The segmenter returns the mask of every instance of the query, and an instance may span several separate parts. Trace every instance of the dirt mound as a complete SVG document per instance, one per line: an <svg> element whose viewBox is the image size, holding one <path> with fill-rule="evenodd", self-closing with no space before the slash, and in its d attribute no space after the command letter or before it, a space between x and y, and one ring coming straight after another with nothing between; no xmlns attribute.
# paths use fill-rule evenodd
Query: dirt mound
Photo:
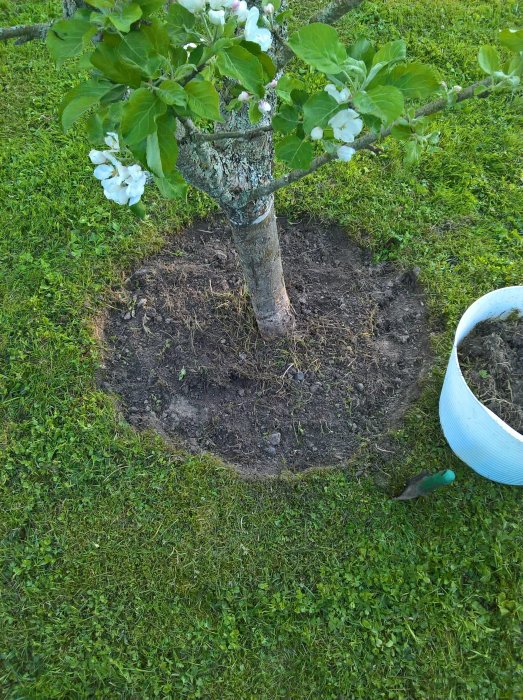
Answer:
<svg viewBox="0 0 523 700"><path fill-rule="evenodd" d="M480 323L474 329L461 343L458 354L463 373L470 387L483 404L518 432L523 434L523 318L519 313L515 313L505 320L495 319Z"/></svg>
<svg viewBox="0 0 523 700"><path fill-rule="evenodd" d="M309 222L293 224L281 220L280 227L285 274L297 321L294 336L276 343L265 343L258 335L229 232L221 222L206 221L177 236L165 250L132 274L115 308L111 309L104 324L107 353L101 385L119 395L126 418L138 428L154 428L175 444L195 452L206 451L218 454L245 474L270 475L286 469L297 471L315 466L343 464L366 439L374 439L397 421L417 394L419 380L430 356L424 306L415 272L405 273L390 264L371 265L370 255L350 243L344 231Z"/></svg>

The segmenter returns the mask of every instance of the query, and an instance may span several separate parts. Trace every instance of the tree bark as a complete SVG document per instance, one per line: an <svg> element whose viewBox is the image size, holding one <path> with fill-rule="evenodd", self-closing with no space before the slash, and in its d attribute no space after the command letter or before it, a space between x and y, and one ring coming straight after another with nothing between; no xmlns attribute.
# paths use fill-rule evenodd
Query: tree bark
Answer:
<svg viewBox="0 0 523 700"><path fill-rule="evenodd" d="M249 225L243 226L233 226L233 239L237 250L260 333L265 340L286 336L294 326L294 317L285 286L277 225L273 202L271 201L269 208L263 215Z"/></svg>
<svg viewBox="0 0 523 700"><path fill-rule="evenodd" d="M252 198L250 192L271 184L274 156L270 114L265 114L255 127L250 123L247 106L239 111L227 111L226 106L232 96L230 90L231 84L226 81L221 96L223 123L217 126L216 132L244 132L259 129L250 139L224 138L213 142L191 138L189 129L184 125L187 137L180 142L178 165L187 182L209 194L220 206L229 219L251 301L261 335L267 339L286 336L294 327L294 318L285 286L275 212L273 194ZM277 103L274 89L267 87L266 99L274 110ZM261 0L255 0L255 6L261 6ZM255 95L251 100L259 100Z"/></svg>
<svg viewBox="0 0 523 700"><path fill-rule="evenodd" d="M71 17L76 11L78 9L86 6L84 0L63 0L63 13L64 17Z"/></svg>

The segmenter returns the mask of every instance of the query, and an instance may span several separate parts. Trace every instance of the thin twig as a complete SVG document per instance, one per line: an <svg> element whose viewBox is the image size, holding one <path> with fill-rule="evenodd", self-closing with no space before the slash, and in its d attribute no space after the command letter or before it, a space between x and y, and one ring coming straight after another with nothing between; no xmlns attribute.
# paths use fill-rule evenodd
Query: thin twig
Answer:
<svg viewBox="0 0 523 700"><path fill-rule="evenodd" d="M251 191L249 199L254 200L267 196L272 193L311 174L328 163L338 158L335 154L325 154L314 159L309 169L296 169L279 178L273 180L267 184ZM391 134L391 128L386 128L379 133L371 132L360 138L349 146L356 151L367 149L374 143L385 138ZM492 83L492 78L487 78L471 85L457 93L457 103L475 96L478 88L487 88L480 96L485 96L489 93L488 89ZM449 105L447 98L441 98L421 107L415 114L416 118L430 115L446 109Z"/></svg>

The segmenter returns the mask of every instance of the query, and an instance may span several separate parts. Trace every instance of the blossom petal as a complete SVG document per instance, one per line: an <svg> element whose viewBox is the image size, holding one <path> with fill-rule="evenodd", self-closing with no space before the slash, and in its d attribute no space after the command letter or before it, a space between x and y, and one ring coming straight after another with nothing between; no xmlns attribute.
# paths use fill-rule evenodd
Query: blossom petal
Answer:
<svg viewBox="0 0 523 700"><path fill-rule="evenodd" d="M350 161L356 152L354 148L344 145L337 149L337 155L339 160L346 162Z"/></svg>
<svg viewBox="0 0 523 700"><path fill-rule="evenodd" d="M116 151L120 150L118 133L114 132L108 132L104 140L106 144L111 150Z"/></svg>
<svg viewBox="0 0 523 700"><path fill-rule="evenodd" d="M93 173L96 178L102 181L112 177L111 176L115 173L113 165L101 164L95 168Z"/></svg>
<svg viewBox="0 0 523 700"><path fill-rule="evenodd" d="M106 156L104 152L94 149L89 152L89 158L93 164L98 165L103 164L107 162Z"/></svg>

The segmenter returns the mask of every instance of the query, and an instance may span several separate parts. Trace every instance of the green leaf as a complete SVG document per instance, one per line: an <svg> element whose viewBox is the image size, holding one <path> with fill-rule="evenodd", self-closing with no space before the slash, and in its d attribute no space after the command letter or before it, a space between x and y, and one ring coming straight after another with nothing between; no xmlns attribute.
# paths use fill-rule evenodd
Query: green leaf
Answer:
<svg viewBox="0 0 523 700"><path fill-rule="evenodd" d="M53 59L59 68L65 59L80 55L87 47L90 39L96 34L96 28L92 26L88 20L72 18L67 20L60 20L53 24L46 37L46 45Z"/></svg>
<svg viewBox="0 0 523 700"><path fill-rule="evenodd" d="M285 104L281 106L281 107L278 113L273 117L272 122L273 129L278 132L285 134L292 132L296 127L300 118L300 112L293 106Z"/></svg>
<svg viewBox="0 0 523 700"><path fill-rule="evenodd" d="M478 56L478 61L480 66L485 73L491 75L500 70L501 67L499 55L495 47L486 45L484 45L479 49Z"/></svg>
<svg viewBox="0 0 523 700"><path fill-rule="evenodd" d="M339 40L337 32L333 27L319 23L313 23L303 27L289 38L288 44L297 56L310 66L322 72L329 74L337 74L346 57L346 50Z"/></svg>
<svg viewBox="0 0 523 700"><path fill-rule="evenodd" d="M411 139L413 134L411 127L407 124L397 124L392 127L391 132L391 136L396 139L402 141L406 141Z"/></svg>
<svg viewBox="0 0 523 700"><path fill-rule="evenodd" d="M147 165L153 174L159 177L166 177L174 171L176 164L178 153L178 147L175 135L176 127L176 120L172 114L165 114L157 119L157 130L151 133L147 138L146 155Z"/></svg>
<svg viewBox="0 0 523 700"><path fill-rule="evenodd" d="M508 63L506 67L505 71L507 75L522 75L523 71L523 53L519 54L515 54Z"/></svg>
<svg viewBox="0 0 523 700"><path fill-rule="evenodd" d="M499 40L501 45L516 53L523 52L523 29L513 30L515 29L505 29L500 31L499 36Z"/></svg>
<svg viewBox="0 0 523 700"><path fill-rule="evenodd" d="M108 15L109 20L118 31L125 33L129 32L133 23L139 20L142 16L142 8L136 3L134 2L128 5L125 5L119 13L112 13Z"/></svg>
<svg viewBox="0 0 523 700"><path fill-rule="evenodd" d="M153 17L147 24L140 26L140 31L147 39L155 52L167 58L172 58L170 38L163 22ZM181 48L186 58L186 51Z"/></svg>
<svg viewBox="0 0 523 700"><path fill-rule="evenodd" d="M241 46L236 45L225 50L221 51L217 54L216 65L221 74L239 82L245 89L261 98L265 95L264 78L264 71L260 62L257 57Z"/></svg>
<svg viewBox="0 0 523 700"><path fill-rule="evenodd" d="M364 114L370 114L379 117L385 124L389 124L399 117L404 112L404 100L401 91L397 88L392 86L384 85L370 89L366 92L357 93L353 98L355 109Z"/></svg>
<svg viewBox="0 0 523 700"><path fill-rule="evenodd" d="M263 115L261 111L258 106L258 102L254 100L251 100L249 106L248 115L249 113L249 119L251 124L256 124L262 119Z"/></svg>
<svg viewBox="0 0 523 700"><path fill-rule="evenodd" d="M114 5L114 0L85 0L86 3L94 8L102 10L107 9L112 9Z"/></svg>
<svg viewBox="0 0 523 700"><path fill-rule="evenodd" d="M354 59L364 62L368 68L372 65L372 61L375 54L375 50L371 43L365 37L360 37L352 44L347 49L348 56Z"/></svg>
<svg viewBox="0 0 523 700"><path fill-rule="evenodd" d="M413 140L406 143L405 150L405 156L404 161L406 165L412 165L419 161L421 157L423 149L421 143L415 140Z"/></svg>
<svg viewBox="0 0 523 700"><path fill-rule="evenodd" d="M146 210L144 206L141 201L139 201L133 205L130 206L130 209L134 216L135 216L140 219L144 219L146 215Z"/></svg>
<svg viewBox="0 0 523 700"><path fill-rule="evenodd" d="M178 3L174 3L169 6L166 22L169 35L174 45L182 45L194 40L198 44L198 37L192 32L195 22L195 16Z"/></svg>
<svg viewBox="0 0 523 700"><path fill-rule="evenodd" d="M161 100L170 106L175 106L185 108L188 102L188 96L181 85L173 80L166 80L161 82L159 88L157 89L157 93Z"/></svg>
<svg viewBox="0 0 523 700"><path fill-rule="evenodd" d="M165 58L158 53L145 34L140 31L133 31L124 36L120 46L119 55L122 60L128 65L142 73L146 77L153 78L157 78L163 64L165 63Z"/></svg>
<svg viewBox="0 0 523 700"><path fill-rule="evenodd" d="M67 94L61 106L60 111L61 120L64 131L67 131L77 119L95 105L99 103L102 97L114 89L114 85L108 82L99 82L95 80L89 80L77 86Z"/></svg>
<svg viewBox="0 0 523 700"><path fill-rule="evenodd" d="M288 104L292 104L293 100L291 94L293 90L300 90L304 87L304 83L300 80L293 77L286 73L278 81L276 89L276 94L280 99Z"/></svg>
<svg viewBox="0 0 523 700"><path fill-rule="evenodd" d="M276 145L275 150L276 156L293 168L298 168L303 169L309 167L313 157L313 147L308 141L300 139L297 135L288 135Z"/></svg>
<svg viewBox="0 0 523 700"><path fill-rule="evenodd" d="M182 80L190 76L197 70L197 66L194 64L185 64L178 67L175 71L173 76L176 81Z"/></svg>
<svg viewBox="0 0 523 700"><path fill-rule="evenodd" d="M219 95L212 83L202 80L192 80L184 86L186 92L188 97L188 108L197 116L205 119L222 122L223 118L220 112L219 105Z"/></svg>
<svg viewBox="0 0 523 700"><path fill-rule="evenodd" d="M434 69L430 66L415 62L413 63L395 66L387 76L385 82L399 88L406 98L426 98L437 92L440 86L440 82Z"/></svg>
<svg viewBox="0 0 523 700"><path fill-rule="evenodd" d="M159 10L165 5L165 0L136 0L142 11L142 16L147 17Z"/></svg>
<svg viewBox="0 0 523 700"><path fill-rule="evenodd" d="M99 144L103 142L104 137L107 132L104 130L103 121L103 116L96 112L88 116L86 123L86 129L89 142L93 144Z"/></svg>
<svg viewBox="0 0 523 700"><path fill-rule="evenodd" d="M405 59L406 57L406 45L404 40L396 40L383 45L375 54L372 61L372 65L382 64L386 65L392 62Z"/></svg>
<svg viewBox="0 0 523 700"><path fill-rule="evenodd" d="M273 80L276 74L276 67L272 59L267 53L261 52L257 57L257 58L261 64L265 74L265 82L269 82Z"/></svg>
<svg viewBox="0 0 523 700"><path fill-rule="evenodd" d="M161 194L168 199L177 199L185 197L187 192L188 187L187 183L179 171L176 170L167 177L162 178L155 176L154 179L158 187Z"/></svg>
<svg viewBox="0 0 523 700"><path fill-rule="evenodd" d="M158 117L165 113L167 107L158 97L146 88L140 88L133 93L125 105L122 117L121 130L124 141L131 145L140 142L157 129L156 122Z"/></svg>
<svg viewBox="0 0 523 700"><path fill-rule="evenodd" d="M324 127L327 123L340 109L339 103L324 91L311 96L303 105L304 119L304 127L305 133L310 134L313 128L317 126Z"/></svg>
<svg viewBox="0 0 523 700"><path fill-rule="evenodd" d="M114 34L105 34L103 41L99 43L90 58L91 64L99 70L109 79L116 83L127 85L131 87L136 88L140 86L142 81L142 76L140 70L121 60L119 53L120 47L122 43L122 39Z"/></svg>

